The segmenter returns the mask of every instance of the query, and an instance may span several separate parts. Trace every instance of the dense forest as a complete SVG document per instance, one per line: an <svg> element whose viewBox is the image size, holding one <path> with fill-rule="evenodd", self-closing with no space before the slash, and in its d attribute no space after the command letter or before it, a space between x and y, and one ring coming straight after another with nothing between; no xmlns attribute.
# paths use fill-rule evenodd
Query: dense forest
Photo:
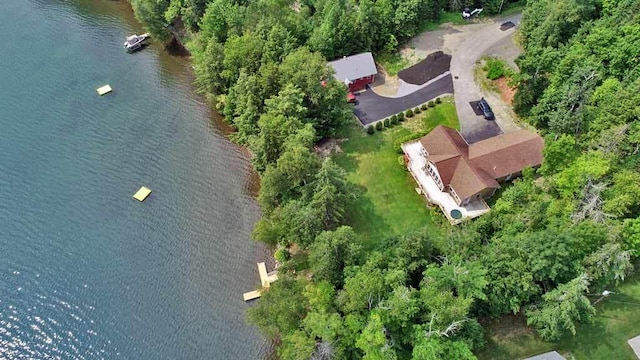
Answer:
<svg viewBox="0 0 640 360"><path fill-rule="evenodd" d="M278 249L275 256L281 263L279 278L248 313L248 319L278 344L277 356L282 359L469 359L484 345L483 329L476 319L511 313L523 314L542 338L552 340L576 331L576 323L589 321L596 311L587 296L626 278L640 249L640 0L528 0L519 36L525 51L517 60L515 111L546 136L545 162L539 170L530 170L503 191L490 213L465 225L436 232L426 229L407 229L406 234L389 238L373 248L362 246L358 233L348 226L349 215L344 206L359 194L339 166L330 159L320 159L312 148L319 139L332 136L351 119L344 86L332 79L325 60L364 51L390 51L421 30L423 22L437 19L443 10L458 10L470 1L372 0L303 0L298 2L262 0L131 0L136 15L156 38L168 39L178 23L186 30L199 90L215 97L217 107L237 130L232 138L252 150L252 160L262 179L258 200L263 212L252 237ZM484 1L485 11L497 11L500 1Z"/></svg>

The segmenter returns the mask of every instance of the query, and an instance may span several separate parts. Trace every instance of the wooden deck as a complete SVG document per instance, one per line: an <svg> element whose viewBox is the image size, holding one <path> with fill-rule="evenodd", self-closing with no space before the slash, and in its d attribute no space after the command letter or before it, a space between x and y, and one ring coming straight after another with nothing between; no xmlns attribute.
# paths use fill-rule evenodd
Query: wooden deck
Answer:
<svg viewBox="0 0 640 360"><path fill-rule="evenodd" d="M269 288L271 283L277 280L277 272L273 271L268 273L266 269L266 264L263 262L257 264L258 270L260 277L262 288L257 290L244 293L243 296L244 300L247 301L255 299L260 297L263 290Z"/></svg>

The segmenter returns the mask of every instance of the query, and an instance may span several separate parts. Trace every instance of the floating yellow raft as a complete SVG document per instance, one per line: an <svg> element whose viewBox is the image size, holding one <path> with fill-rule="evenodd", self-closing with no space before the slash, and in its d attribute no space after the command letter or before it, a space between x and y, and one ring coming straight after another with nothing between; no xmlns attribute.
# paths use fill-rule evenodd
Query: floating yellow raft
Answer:
<svg viewBox="0 0 640 360"><path fill-rule="evenodd" d="M144 186L142 186L133 196L133 198L141 202L142 202L149 196L152 191L148 188Z"/></svg>
<svg viewBox="0 0 640 360"><path fill-rule="evenodd" d="M113 89L109 86L111 85L105 85L103 86L98 88L97 91L100 96L104 95L111 92L112 90Z"/></svg>

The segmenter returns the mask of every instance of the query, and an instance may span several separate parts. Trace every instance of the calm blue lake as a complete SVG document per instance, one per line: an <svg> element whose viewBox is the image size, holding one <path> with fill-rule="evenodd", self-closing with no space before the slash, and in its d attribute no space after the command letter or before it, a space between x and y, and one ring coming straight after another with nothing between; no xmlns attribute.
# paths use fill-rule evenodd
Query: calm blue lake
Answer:
<svg viewBox="0 0 640 360"><path fill-rule="evenodd" d="M132 55L122 49L125 36L144 31L134 20L126 1L100 0L6 0L0 2L0 140L0 359L262 359L269 346L244 320L243 292L253 290L259 282L255 263L264 256L264 250L250 239L250 230L260 214L251 192L255 182L245 153L225 139L203 100L193 93L191 74L187 58L169 55L159 43ZM132 199L132 195L143 184L154 191L143 204ZM96 88L109 83L115 91L103 97L97 95Z"/></svg>

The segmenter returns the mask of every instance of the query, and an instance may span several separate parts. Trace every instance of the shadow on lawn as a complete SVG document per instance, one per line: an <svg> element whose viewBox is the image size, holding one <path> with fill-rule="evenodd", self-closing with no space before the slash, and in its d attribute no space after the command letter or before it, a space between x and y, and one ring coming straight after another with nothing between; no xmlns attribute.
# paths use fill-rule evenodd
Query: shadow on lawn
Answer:
<svg viewBox="0 0 640 360"><path fill-rule="evenodd" d="M356 232L366 236L364 245L367 250L373 249L381 241L380 234L386 234L390 232L390 227L382 216L377 213L375 206L371 199L366 195L368 190L363 185L354 185L357 198L351 201L347 204L346 219L347 224L353 227Z"/></svg>

